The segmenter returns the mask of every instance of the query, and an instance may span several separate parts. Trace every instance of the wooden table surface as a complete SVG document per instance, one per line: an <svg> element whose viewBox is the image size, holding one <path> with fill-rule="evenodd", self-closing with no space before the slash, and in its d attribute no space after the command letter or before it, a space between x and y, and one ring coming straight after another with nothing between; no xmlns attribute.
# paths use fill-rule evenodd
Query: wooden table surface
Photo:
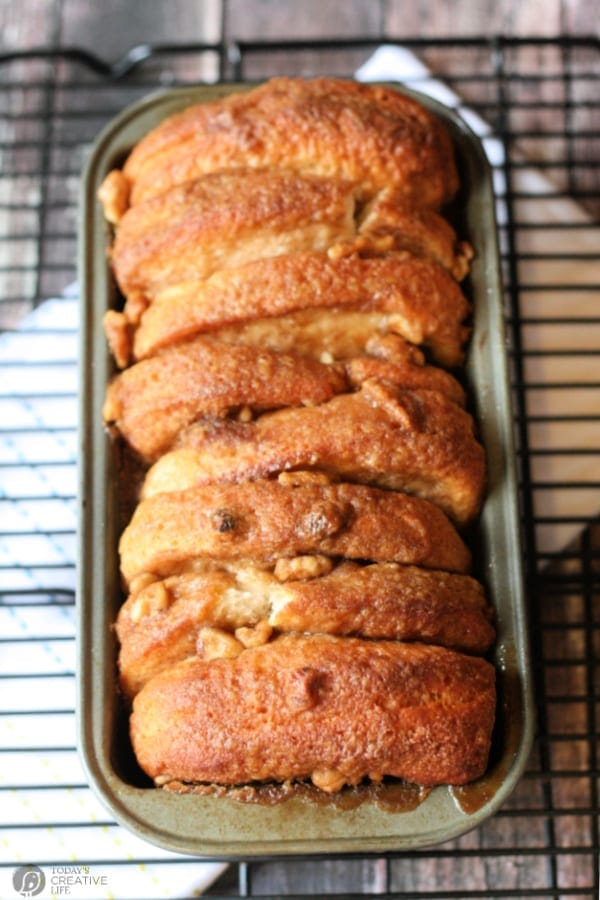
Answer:
<svg viewBox="0 0 600 900"><path fill-rule="evenodd" d="M405 2L398 0L196 0L129 0L0 0L0 51L78 46L112 63L136 45L192 41L209 43L269 40L347 38L380 41L413 38L433 39L425 49L425 60L439 76L453 79L462 70L465 51L460 45L437 47L434 39L494 35L551 38L572 35L599 35L598 0L473 0ZM520 816L520 807L544 809L551 787L543 777L525 780L512 807L486 830L447 844L437 853L414 854L396 859L357 859L255 863L252 868L252 893L273 895L343 893L378 894L393 890L401 897L484 897L497 890L505 897L589 897L597 879L597 860L592 849L598 838L598 817L577 816L577 808L589 809L598 804L596 741L586 743L585 760L564 756L563 769L581 777L557 779L552 785L554 802L566 814L536 818ZM593 216L598 214L598 109L595 94L582 97L581 132L590 136L578 145L581 172L553 166L553 159L562 153L560 133L565 121L565 105L576 103L578 97L565 98L551 74L546 83L538 78L522 82L519 127L523 134L522 149L547 168L559 191L571 190ZM38 299L60 291L73 277L74 242L66 234L45 244L43 234L30 244L17 245L30 264L25 270L7 265L2 253L15 253L9 240L0 249L0 296L5 298L2 327L14 326ZM285 53L251 54L244 76L258 78L281 73L315 74L323 70L351 74L371 52L362 48L337 50L333 57L308 50L297 58ZM598 732L598 722L583 696L589 681L572 685L574 718L567 723L556 754L567 753L566 734ZM582 599L577 597L560 612L549 612L551 644L542 648L553 660L571 653L557 624L573 627ZM524 48L517 62L528 73L554 72L561 61L562 49L555 43ZM216 79L219 73L217 60L203 57L200 62L175 62L176 71L188 79ZM0 220L3 237L20 234L27 225L21 205L8 202ZM77 187L50 180L46 186L32 185L29 189L50 191L57 209ZM465 98L485 105L485 89L473 79L460 83ZM16 116L10 120L3 140L23 141L28 135ZM224 878L217 890L234 895L241 891L234 868ZM542 772L549 745L540 746L533 757L532 772ZM537 854L535 849L547 845L560 848L556 856ZM570 685L545 685L559 696L571 690ZM32 67L22 62L23 96ZM532 849L519 856L501 850L517 846ZM476 852L487 844L495 850L481 861ZM555 136L541 142L535 135L539 128ZM577 549L566 567L580 566ZM580 849L572 858L565 849L574 844ZM557 580L567 576L557 563ZM473 72L472 50L468 70ZM556 114L556 125L547 119Z"/></svg>
<svg viewBox="0 0 600 900"><path fill-rule="evenodd" d="M134 44L153 41L285 38L362 36L375 38L444 37L491 34L553 36L561 34L598 34L599 22L597 0L480 0L476 3L471 0L422 0L413 4L397 0L301 0L169 0L139 0L127 3L122 0L19 0L0 0L0 43L4 48L29 47L43 44L84 45L111 60Z"/></svg>

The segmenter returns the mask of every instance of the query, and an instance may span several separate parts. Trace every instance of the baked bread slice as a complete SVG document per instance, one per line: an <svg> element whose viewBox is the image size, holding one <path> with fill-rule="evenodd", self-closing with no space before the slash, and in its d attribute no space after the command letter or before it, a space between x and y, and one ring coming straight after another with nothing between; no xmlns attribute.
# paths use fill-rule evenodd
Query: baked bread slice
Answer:
<svg viewBox="0 0 600 900"><path fill-rule="evenodd" d="M218 270L234 268L252 260L308 251L323 251L336 258L356 253L369 256L409 250L438 262L462 278L468 267L467 256L450 225L436 213L408 208L401 200L394 204L392 195L371 204L366 212L359 207L355 185L338 179L309 176L287 171L241 169L211 174L180 186L128 210L118 225L110 254L116 279L127 301L124 312L129 320L136 323L142 310L162 291L177 284L205 279Z"/></svg>
<svg viewBox="0 0 600 900"><path fill-rule="evenodd" d="M330 78L308 79L277 78L247 92L240 91L212 102L196 104L162 122L135 146L105 203L111 220L117 220L129 203L135 204L164 192L173 186L211 172L243 166L282 168L345 179L358 183L364 199L386 186L396 185L422 206L438 209L453 197L459 185L452 144L441 122L417 102L392 89Z"/></svg>
<svg viewBox="0 0 600 900"><path fill-rule="evenodd" d="M418 257L429 259L438 263L451 274L454 279L461 281L468 273L473 253L472 247L466 242L458 239L454 229L447 220L433 210L413 201L407 200L402 190L394 185L381 190L367 203L361 206L356 217L358 236L355 246L367 253L405 250Z"/></svg>
<svg viewBox="0 0 600 900"><path fill-rule="evenodd" d="M148 680L178 661L206 652L206 643L221 638L230 655L237 655L246 645L264 643L278 633L314 633L431 643L482 656L494 640L493 614L480 584L472 577L390 563L363 565L347 561L337 564L323 556L304 556L280 561L276 567L260 568L253 564L231 563L222 568L186 573L152 581L130 595L119 611L116 628L119 644L120 685L127 697L132 698Z"/></svg>
<svg viewBox="0 0 600 900"><path fill-rule="evenodd" d="M366 343L365 354L343 360L343 367L349 382L356 389L368 381L377 381L408 389L420 389L439 392L452 402L462 407L466 407L466 391L457 378L442 368L428 364L422 351L394 333L372 335Z"/></svg>
<svg viewBox="0 0 600 900"><path fill-rule="evenodd" d="M242 411L243 415L288 406L322 403L348 387L348 380L344 372L324 363L296 354L285 354L255 347L232 346L201 336L188 343L171 347L154 357L140 362L118 374L108 387L103 410L104 422L116 427L131 447L147 462L153 461L172 446L181 430L203 416L222 417Z"/></svg>
<svg viewBox="0 0 600 900"><path fill-rule="evenodd" d="M231 482L236 483L270 477L283 471L316 469L344 481L403 491L434 502L451 518L462 525L472 521L479 511L485 482L485 462L483 449L475 438L472 416L438 391L400 388L372 379L365 382L357 393L339 395L319 406L284 409L261 416L253 422L218 421L198 423L180 434L178 448L162 456L147 473L143 496L205 484Z"/></svg>
<svg viewBox="0 0 600 900"><path fill-rule="evenodd" d="M433 262L402 253L365 259L357 254L334 259L314 251L260 259L236 268L222 270L205 279L181 282L158 293L135 329L127 313L112 311L105 324L113 347L127 344L120 357L140 359L153 354L159 349L203 333L215 333L227 342L252 344L319 357L324 352L336 358L360 355L371 336L384 332L397 333L415 345L423 345L438 363L451 367L460 365L469 331L467 320L471 308L461 289L443 268Z"/></svg>
<svg viewBox="0 0 600 900"><path fill-rule="evenodd" d="M111 260L117 282L128 303L127 310L132 320L161 290L181 282L205 279L218 270L236 267L254 259L304 250L326 250L337 242L351 239L355 232L354 216L355 200L352 185L338 179L304 175L286 171L241 169L215 173L180 185L144 203L130 208L119 223L111 251Z"/></svg>
<svg viewBox="0 0 600 900"><path fill-rule="evenodd" d="M422 785L462 784L484 774L488 756L495 711L495 673L492 665L480 657L467 656L438 646L323 636L284 636L276 641L243 651L237 657L205 660L195 657L176 664L149 681L135 698L131 720L131 740L141 768L160 785L172 781L237 785L252 782L310 779L326 793L368 778L376 782L389 775Z"/></svg>
<svg viewBox="0 0 600 900"><path fill-rule="evenodd" d="M444 513L430 502L403 494L360 485L302 482L302 473L290 473L275 481L261 481L207 486L157 494L141 501L120 539L121 569L126 585L143 572L163 576L183 571L198 559L226 560L243 559L264 563L275 562L278 558L317 553L332 557L377 561L393 561L465 573L470 569L470 552Z"/></svg>
<svg viewBox="0 0 600 900"><path fill-rule="evenodd" d="M465 392L458 380L442 369L426 364L422 353L394 334L369 338L366 348L368 355L352 358L336 364L321 362L309 356L262 349L256 346L232 345L204 336L171 347L126 369L113 378L107 389L103 412L104 422L111 428L117 429L126 442L149 464L175 446L181 432L192 423L231 416L242 421L250 421L255 414L288 406L313 406L327 401L337 394L354 390L366 382L375 380L407 388L419 388L442 393L451 401L461 406L465 405Z"/></svg>

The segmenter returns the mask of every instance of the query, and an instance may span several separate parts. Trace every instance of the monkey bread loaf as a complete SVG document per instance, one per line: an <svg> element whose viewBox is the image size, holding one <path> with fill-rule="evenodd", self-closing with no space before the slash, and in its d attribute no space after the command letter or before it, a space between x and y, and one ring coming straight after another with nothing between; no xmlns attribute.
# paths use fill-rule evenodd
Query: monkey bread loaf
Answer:
<svg viewBox="0 0 600 900"><path fill-rule="evenodd" d="M125 597L115 623L120 688L129 713L131 744L140 767L158 788L220 792L261 785L307 786L326 799L363 783L409 782L421 786L462 785L485 774L496 712L495 669L486 657L495 640L494 614L475 571L471 540L486 493L486 463L465 375L472 308L463 288L473 252L447 218L460 186L452 139L432 111L396 89L331 78L281 78L183 109L160 123L132 148L122 167L107 173L98 195L111 230L109 257L119 300L105 315L104 328L116 370L107 387L102 420L138 471L118 548Z"/></svg>

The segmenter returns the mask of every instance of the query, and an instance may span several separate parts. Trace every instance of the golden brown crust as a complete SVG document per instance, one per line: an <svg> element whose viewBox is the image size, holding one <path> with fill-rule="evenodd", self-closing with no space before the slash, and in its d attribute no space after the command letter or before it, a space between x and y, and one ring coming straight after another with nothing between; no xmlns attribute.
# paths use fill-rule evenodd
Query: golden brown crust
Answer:
<svg viewBox="0 0 600 900"><path fill-rule="evenodd" d="M470 653L484 654L495 639L490 610L481 585L471 577L391 563L363 565L345 561L321 576L282 581L271 571L233 563L226 569L190 572L152 583L131 594L120 610L115 629L120 643L119 664L121 686L127 697L133 697L150 678L181 660L197 654L201 630L213 626L232 633L243 627L254 629L261 621L277 632L319 633L368 638L427 642ZM297 558L294 570L312 572L314 557Z"/></svg>
<svg viewBox="0 0 600 900"><path fill-rule="evenodd" d="M388 187L379 192L360 212L358 233L365 239L365 251L368 252L369 246L409 251L413 255L433 260L444 267L458 282L467 276L473 252L468 243L458 241L454 230L447 220L432 210L406 198L398 188Z"/></svg>
<svg viewBox="0 0 600 900"><path fill-rule="evenodd" d="M432 643L471 653L483 654L489 649L495 634L491 619L491 609L486 600L482 586L470 576L390 563L363 565L345 561L320 578L285 582L274 589L271 595L271 612L268 619L270 625L282 632L321 632L335 635Z"/></svg>
<svg viewBox="0 0 600 900"><path fill-rule="evenodd" d="M126 310L134 322L136 308L151 301L158 292L180 282L206 278L216 271L235 267L254 259L305 250L325 250L338 241L353 237L355 228L353 216L355 203L352 186L338 179L303 176L290 172L239 169L215 174L177 186L168 192L129 209L118 226L111 254L115 277L129 304Z"/></svg>
<svg viewBox="0 0 600 900"><path fill-rule="evenodd" d="M187 344L172 347L152 358L140 362L119 374L109 386L103 410L104 422L114 423L127 442L147 461L155 460L172 446L180 430L203 416L225 416L241 407L249 411L263 411L285 406L321 403L347 388L347 381L343 373L328 365L300 356L225 344L201 337Z"/></svg>
<svg viewBox="0 0 600 900"><path fill-rule="evenodd" d="M124 312L112 309L108 309L104 315L102 322L105 335L109 349L115 361L116 365L120 368L126 367L130 362L132 342L132 324L127 316Z"/></svg>
<svg viewBox="0 0 600 900"><path fill-rule="evenodd" d="M484 452L474 435L473 420L469 414L437 391L401 388L370 380L355 394L342 394L319 406L279 410L247 423L228 421L202 422L180 433L179 448L164 455L149 471L144 486L144 496L206 484L243 481L269 477L288 470L314 468L345 481L403 491L434 502L449 516L462 525L472 520L479 511L485 480Z"/></svg>
<svg viewBox="0 0 600 900"><path fill-rule="evenodd" d="M142 768L154 779L237 784L255 781L310 778L325 791L338 790L344 784L355 784L367 776L376 781L389 774L421 785L461 784L480 776L485 770L494 718L495 698L494 669L487 661L438 647L396 642L369 642L349 638L287 637L243 652L234 659L217 659L208 664L193 657L151 680L134 700L131 728L133 746Z"/></svg>
<svg viewBox="0 0 600 900"><path fill-rule="evenodd" d="M344 360L343 366L350 384L356 389L366 382L374 380L409 389L421 389L440 392L451 401L463 408L466 404L466 393L459 381L446 371L438 367L427 364L421 350L397 335L391 333L382 335L376 334L369 338L365 346L366 354Z"/></svg>
<svg viewBox="0 0 600 900"><path fill-rule="evenodd" d="M438 208L453 198L458 182L451 140L440 122L421 105L392 89L327 78L310 80L278 78L247 92L241 92L212 102L195 105L167 119L138 143L125 163L124 174L132 186L131 203L137 203L205 173L239 166L289 168L327 176L334 175L360 183L362 193L368 197L381 188L393 183L424 206Z"/></svg>
<svg viewBox="0 0 600 900"><path fill-rule="evenodd" d="M335 178L317 178L289 172L240 169L211 175L183 184L160 196L129 210L119 224L112 250L113 266L118 283L128 302L124 310L133 322L141 305L151 302L160 291L182 282L205 279L218 270L232 268L251 260L310 250L327 251L334 259L358 253L366 257L411 250L413 255L428 257L461 278L467 273L468 261L450 225L434 212L414 209L384 192L384 198L372 202L366 215L357 204L356 190L351 184Z"/></svg>
<svg viewBox="0 0 600 900"><path fill-rule="evenodd" d="M211 558L215 560L252 559L260 563L305 553L321 553L327 556L378 561L394 561L465 573L470 567L470 553L442 510L427 501L401 494L353 484L303 484L293 487L277 482L261 481L230 485L214 485L160 494L142 500L120 540L121 569L126 583L143 572L164 576L180 572L196 558Z"/></svg>
<svg viewBox="0 0 600 900"><path fill-rule="evenodd" d="M133 697L149 679L172 664L197 653L200 629L211 625L232 632L237 628L255 626L268 611L267 590L261 591L262 582L274 578L254 567L240 566L238 573L212 569L205 572L193 572L153 582L132 593L120 609L116 624L116 630L120 645L119 658L120 684L126 696ZM252 593L246 588L252 584Z"/></svg>
<svg viewBox="0 0 600 900"><path fill-rule="evenodd" d="M179 284L159 294L144 314L134 337L134 356L140 358L150 355L162 346L186 339L200 332L221 332L221 338L235 343L248 341L283 350L296 346L300 352L318 356L324 351L336 356L359 355L374 332L384 330L398 333L410 342L429 348L437 361L454 367L462 361L464 345L469 332L465 322L471 308L460 288L442 268L434 263L404 254L365 259L358 255L333 260L320 253L302 253L262 259L232 270L218 272L206 281ZM357 336L346 336L349 329L345 312L356 315L362 323Z"/></svg>

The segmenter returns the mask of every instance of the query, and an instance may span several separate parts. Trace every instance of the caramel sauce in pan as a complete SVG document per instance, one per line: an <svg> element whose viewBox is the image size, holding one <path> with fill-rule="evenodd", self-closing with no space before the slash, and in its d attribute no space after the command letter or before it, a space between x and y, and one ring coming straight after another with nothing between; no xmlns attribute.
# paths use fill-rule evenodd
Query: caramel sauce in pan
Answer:
<svg viewBox="0 0 600 900"><path fill-rule="evenodd" d="M269 783L232 787L203 784L190 785L179 782L171 782L163 786L165 790L177 793L189 793L229 798L238 802L267 806L274 806L284 802L293 797L312 804L331 807L345 811L355 809L366 802L373 804L385 811L393 813L407 812L417 808L426 798L432 789L396 780L388 780L380 784L368 783L346 788L333 794L325 793L308 782Z"/></svg>
<svg viewBox="0 0 600 900"><path fill-rule="evenodd" d="M493 798L506 779L517 753L522 733L523 719L522 699L518 676L513 668L512 672L503 671L499 678L499 692L496 731L500 733L501 739L492 740L492 753L486 774L479 779L466 785L449 787L449 791L458 809L466 815L474 814ZM493 747L499 745L503 747L502 755L496 760L493 756Z"/></svg>

